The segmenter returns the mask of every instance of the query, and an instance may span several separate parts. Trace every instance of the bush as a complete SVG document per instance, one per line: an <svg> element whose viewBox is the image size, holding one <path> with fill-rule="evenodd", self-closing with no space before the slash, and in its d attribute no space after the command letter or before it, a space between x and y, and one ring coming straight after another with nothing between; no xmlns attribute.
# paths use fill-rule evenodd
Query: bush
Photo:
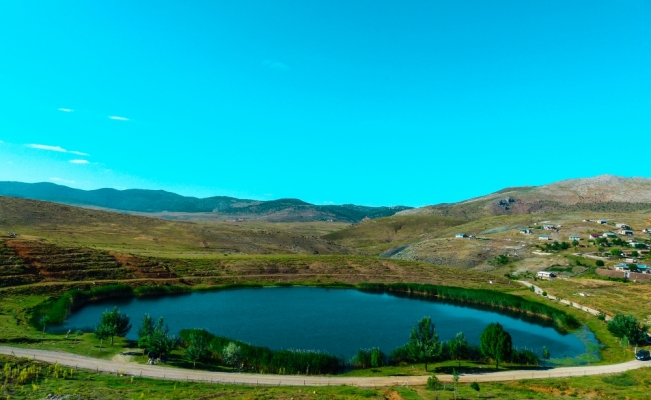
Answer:
<svg viewBox="0 0 651 400"><path fill-rule="evenodd" d="M539 356L531 350L525 349L520 350L518 349L513 349L511 356L511 362L516 364L523 365L537 366L540 362Z"/></svg>
<svg viewBox="0 0 651 400"><path fill-rule="evenodd" d="M596 260L595 265L598 267L603 267L605 265L603 261L601 260Z"/></svg>
<svg viewBox="0 0 651 400"><path fill-rule="evenodd" d="M181 341L187 346L191 334L198 332L206 338L211 360L221 360L224 354L224 349L230 345L239 347L239 360L247 371L251 370L263 373L288 374L337 374L341 368L341 364L338 358L328 354L313 351L283 350L274 351L266 347L256 346L227 338L214 335L204 330L186 330L180 332Z"/></svg>
<svg viewBox="0 0 651 400"><path fill-rule="evenodd" d="M579 328L580 324L572 315L545 304L531 301L515 295L483 289L470 289L455 287L424 284L396 283L392 284L370 283L358 285L359 289L377 292L396 292L436 297L447 300L463 302L482 305L490 307L514 310L518 312L534 314L552 319L558 328L565 329Z"/></svg>
<svg viewBox="0 0 651 400"><path fill-rule="evenodd" d="M632 344L641 344L646 341L648 326L642 324L632 315L628 315L618 314L608 323L607 328L613 335L619 338L626 338Z"/></svg>
<svg viewBox="0 0 651 400"><path fill-rule="evenodd" d="M40 321L42 316L46 316L50 324L62 324L71 312L82 307L89 302L114 297L128 297L133 296L133 288L127 285L107 285L85 291L75 289L68 291L56 300L46 302L34 308L31 315L30 324L37 328L41 326Z"/></svg>
<svg viewBox="0 0 651 400"><path fill-rule="evenodd" d="M427 383L427 389L430 390L435 390L433 391L439 390L443 388L443 386L438 378L434 375L433 375L428 378Z"/></svg>

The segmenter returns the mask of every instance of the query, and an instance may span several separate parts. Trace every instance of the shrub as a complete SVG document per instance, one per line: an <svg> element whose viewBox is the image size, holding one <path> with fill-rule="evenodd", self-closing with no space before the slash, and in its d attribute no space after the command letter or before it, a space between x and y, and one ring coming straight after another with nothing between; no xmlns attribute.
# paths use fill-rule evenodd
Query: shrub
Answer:
<svg viewBox="0 0 651 400"><path fill-rule="evenodd" d="M427 383L427 389L430 390L435 390L433 391L439 390L443 388L443 386L438 378L433 374L428 378Z"/></svg>
<svg viewBox="0 0 651 400"><path fill-rule="evenodd" d="M646 331L648 330L648 326L642 324L632 315L628 315L618 314L608 323L607 328L613 335L619 338L626 338L631 344L640 344L645 342L646 338Z"/></svg>
<svg viewBox="0 0 651 400"><path fill-rule="evenodd" d="M599 267L603 267L605 265L603 261L601 260L597 260L595 263L596 266Z"/></svg>
<svg viewBox="0 0 651 400"><path fill-rule="evenodd" d="M455 287L424 284L396 283L392 284L369 283L359 285L359 289L377 292L397 292L436 297L447 300L464 302L482 305L490 307L508 309L520 312L534 314L552 319L557 327L563 329L572 329L577 328L581 325L573 316L548 305L528 300L511 294L482 289L470 289Z"/></svg>

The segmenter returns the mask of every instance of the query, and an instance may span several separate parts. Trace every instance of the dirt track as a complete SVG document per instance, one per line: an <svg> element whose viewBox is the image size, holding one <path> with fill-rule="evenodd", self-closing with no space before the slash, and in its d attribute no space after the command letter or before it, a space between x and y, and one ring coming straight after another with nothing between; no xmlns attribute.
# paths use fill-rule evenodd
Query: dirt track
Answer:
<svg viewBox="0 0 651 400"><path fill-rule="evenodd" d="M347 385L363 387L384 387L398 385L425 385L428 376L357 377L294 376L214 372L165 367L98 359L62 352L0 346L0 354L13 355L67 366L110 373L163 379L217 383L232 383L252 385L314 386L339 385ZM503 381L526 379L540 379L554 377L564 377L618 373L647 366L651 366L651 362L637 361L635 360L619 364L582 367L567 367L551 369L505 371L495 372L488 371L483 374L469 374L460 376L460 382L480 382ZM436 375L442 381L452 381L451 375Z"/></svg>

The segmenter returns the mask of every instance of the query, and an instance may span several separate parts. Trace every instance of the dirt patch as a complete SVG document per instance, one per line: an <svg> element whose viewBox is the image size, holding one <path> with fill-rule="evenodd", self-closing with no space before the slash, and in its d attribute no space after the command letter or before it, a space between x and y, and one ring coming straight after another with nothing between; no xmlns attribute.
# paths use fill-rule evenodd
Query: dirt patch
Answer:
<svg viewBox="0 0 651 400"><path fill-rule="evenodd" d="M393 390L388 390L390 391L386 391L384 394L385 399L390 400L404 400L404 399L397 391Z"/></svg>
<svg viewBox="0 0 651 400"><path fill-rule="evenodd" d="M113 356L111 359L112 361L123 362L137 362L135 357L142 357L142 350L140 349L131 349L127 348L122 352Z"/></svg>

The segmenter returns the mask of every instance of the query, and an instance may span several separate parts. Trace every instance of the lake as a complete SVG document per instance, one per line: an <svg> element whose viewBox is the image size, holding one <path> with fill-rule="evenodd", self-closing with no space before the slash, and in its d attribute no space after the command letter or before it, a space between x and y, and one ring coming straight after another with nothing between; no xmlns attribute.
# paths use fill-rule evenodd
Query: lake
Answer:
<svg viewBox="0 0 651 400"><path fill-rule="evenodd" d="M386 354L407 342L411 328L424 316L431 316L441 340L448 340L462 330L471 343L478 344L481 332L489 323L498 322L512 335L514 347L531 349L539 353L542 346L547 346L553 358L576 358L591 353L594 360L597 341L592 333L585 329L569 334L560 333L546 321L513 313L420 297L366 292L353 289L332 289L308 287L276 287L227 290L160 297L117 299L88 304L71 315L57 330L75 329L96 326L102 312L115 306L130 316L133 327L126 338L137 339L137 331L142 317L146 312L155 318L162 316L173 334L187 328L203 328L214 334L274 349L318 350L349 359L360 348L380 347Z"/></svg>

